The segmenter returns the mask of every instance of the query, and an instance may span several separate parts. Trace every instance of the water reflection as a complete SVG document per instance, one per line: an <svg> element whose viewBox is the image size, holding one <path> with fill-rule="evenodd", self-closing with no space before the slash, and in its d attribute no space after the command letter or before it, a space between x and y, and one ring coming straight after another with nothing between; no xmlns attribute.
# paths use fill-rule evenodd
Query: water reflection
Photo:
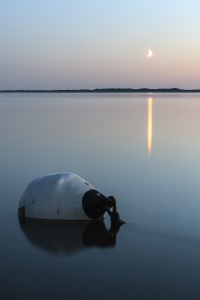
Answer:
<svg viewBox="0 0 200 300"><path fill-rule="evenodd" d="M148 123L147 134L148 148L148 152L149 156L151 154L152 140L152 108L153 100L152 98L148 98Z"/></svg>
<svg viewBox="0 0 200 300"><path fill-rule="evenodd" d="M69 255L78 252L87 248L96 246L101 248L108 247L114 247L116 244L117 231L118 232L120 226L112 226L108 231L103 220L87 221L61 221L43 220L28 218L23 217L19 216L19 224L21 229L31 244L40 248L48 252L60 255L61 254Z"/></svg>

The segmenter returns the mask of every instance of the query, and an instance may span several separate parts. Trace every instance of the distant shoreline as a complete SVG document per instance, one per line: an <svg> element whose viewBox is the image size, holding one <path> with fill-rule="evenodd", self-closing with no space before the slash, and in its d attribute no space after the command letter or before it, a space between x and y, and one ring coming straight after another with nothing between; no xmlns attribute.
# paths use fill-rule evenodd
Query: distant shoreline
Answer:
<svg viewBox="0 0 200 300"><path fill-rule="evenodd" d="M169 88L161 88L157 89L143 88L138 89L126 88L104 88L102 89L92 89L94 90L86 89L79 89L65 90L0 90L0 93L200 93L200 89L189 89Z"/></svg>

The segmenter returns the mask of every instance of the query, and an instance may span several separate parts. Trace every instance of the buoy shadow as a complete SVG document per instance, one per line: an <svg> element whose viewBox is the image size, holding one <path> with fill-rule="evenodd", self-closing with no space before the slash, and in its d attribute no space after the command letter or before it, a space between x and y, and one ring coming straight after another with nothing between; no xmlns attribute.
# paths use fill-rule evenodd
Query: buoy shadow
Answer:
<svg viewBox="0 0 200 300"><path fill-rule="evenodd" d="M103 220L99 219L94 221L65 221L36 219L18 216L19 220L19 224L21 229L30 243L46 251L59 255L63 254L66 255L70 255L80 251L85 250L91 247L97 247L101 248L110 247L114 247L116 244L116 240L120 225L116 226L111 225L110 229L108 230Z"/></svg>

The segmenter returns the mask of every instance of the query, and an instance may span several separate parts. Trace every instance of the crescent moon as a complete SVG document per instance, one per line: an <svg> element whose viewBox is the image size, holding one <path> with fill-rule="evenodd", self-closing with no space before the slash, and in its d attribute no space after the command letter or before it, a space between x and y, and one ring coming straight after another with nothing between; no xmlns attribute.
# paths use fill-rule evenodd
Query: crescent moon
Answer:
<svg viewBox="0 0 200 300"><path fill-rule="evenodd" d="M151 50L148 50L149 54L148 52L148 57L151 57L153 53L152 52Z"/></svg>

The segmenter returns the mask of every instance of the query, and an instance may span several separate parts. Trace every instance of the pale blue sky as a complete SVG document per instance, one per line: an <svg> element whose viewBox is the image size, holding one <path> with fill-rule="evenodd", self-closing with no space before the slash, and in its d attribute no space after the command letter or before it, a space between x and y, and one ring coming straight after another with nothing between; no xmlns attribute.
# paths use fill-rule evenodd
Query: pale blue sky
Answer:
<svg viewBox="0 0 200 300"><path fill-rule="evenodd" d="M1 40L0 53L0 89L59 89L117 87L131 87L135 88L148 87L156 88L163 87L200 88L200 20L199 16L200 6L200 0L182 1L175 0L163 1L154 0L150 1L145 0L137 1L125 0L121 1L113 0L75 0L71 1L63 0L52 1L40 0L29 1L21 0L0 0L0 36ZM147 58L148 49L153 50L152 58Z"/></svg>

